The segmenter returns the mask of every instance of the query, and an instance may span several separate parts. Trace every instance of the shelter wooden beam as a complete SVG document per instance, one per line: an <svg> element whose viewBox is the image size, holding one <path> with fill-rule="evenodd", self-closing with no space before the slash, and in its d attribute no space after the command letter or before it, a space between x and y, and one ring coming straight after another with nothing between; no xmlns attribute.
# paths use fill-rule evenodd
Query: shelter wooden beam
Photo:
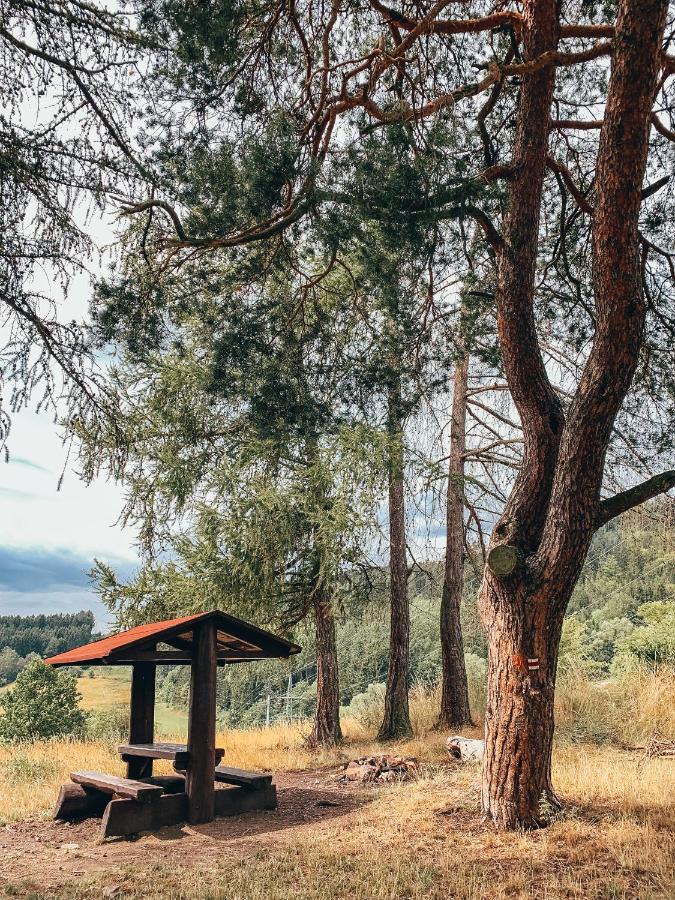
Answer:
<svg viewBox="0 0 675 900"><path fill-rule="evenodd" d="M129 725L129 744L153 744L154 734L156 664L152 662L136 662L132 668L132 678ZM146 778L152 775L153 763L151 759L137 757L128 759L126 767L126 775L128 779L135 779Z"/></svg>
<svg viewBox="0 0 675 900"><path fill-rule="evenodd" d="M217 625L212 619L207 619L194 626L195 647L191 671L190 701L187 750L189 755L186 777L186 789L189 800L188 820L192 824L206 823L213 820L215 813L215 748L217 652Z"/></svg>
<svg viewBox="0 0 675 900"><path fill-rule="evenodd" d="M168 650L164 651L146 650L128 650L109 657L104 660L87 663L87 665L131 665L142 662L151 662L157 665L192 665L192 654L182 650ZM218 665L228 664L236 662L261 660L267 657L260 651L240 651L218 651L217 656Z"/></svg>

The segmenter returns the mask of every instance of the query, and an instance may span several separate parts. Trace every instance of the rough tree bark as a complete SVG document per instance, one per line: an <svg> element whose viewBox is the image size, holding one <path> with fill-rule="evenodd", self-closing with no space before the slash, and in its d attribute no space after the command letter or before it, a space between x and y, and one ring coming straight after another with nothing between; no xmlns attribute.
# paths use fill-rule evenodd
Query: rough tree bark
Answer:
<svg viewBox="0 0 675 900"><path fill-rule="evenodd" d="M313 604L313 612L314 616L317 672L317 704L313 727L308 740L311 746L331 746L341 742L343 737L340 722L340 700L335 616L330 598L320 588L316 593Z"/></svg>
<svg viewBox="0 0 675 900"><path fill-rule="evenodd" d="M388 404L388 427L390 443L388 483L390 551L389 565L390 575L390 643L388 672L386 685L384 718L377 737L381 740L388 740L412 735L412 727L410 722L408 692L409 668L409 634L410 626L407 582L408 578L405 519L403 431L400 379L390 389Z"/></svg>
<svg viewBox="0 0 675 900"><path fill-rule="evenodd" d="M456 365L453 383L453 398L450 437L450 454L447 492L446 545L444 575L440 616L440 631L442 655L442 692L438 728L455 727L472 724L460 616L460 611L463 587L464 541L464 477L466 442L466 412L469 360L468 353Z"/></svg>
<svg viewBox="0 0 675 900"><path fill-rule="evenodd" d="M314 617L315 635L315 654L317 670L317 702L313 727L307 742L311 746L331 746L342 741L340 718L340 698L335 616L331 594L322 581L322 558L316 532L313 536L314 549L311 561L311 576L309 584L309 599L308 608ZM308 462L313 466L319 459L319 441L317 435L311 435L307 441L306 447ZM317 508L322 508L325 515L329 513L329 502L322 489L317 489L315 484L313 501Z"/></svg>
<svg viewBox="0 0 675 900"><path fill-rule="evenodd" d="M596 331L592 349L565 420L546 374L535 331L533 303L538 227L554 72L549 66L523 76L509 202L498 265L497 317L506 376L523 425L524 454L522 467L502 517L494 530L480 599L483 621L489 635L489 661L482 801L485 814L503 828L531 827L542 823L540 805L543 795L556 804L551 783L551 754L554 724L553 705L558 650L564 614L594 532L613 510L625 507L626 498L600 502L604 462L613 423L635 373L646 318L640 278L638 219L652 103L657 79L667 0L619 0L610 80L596 168L593 222L593 277L596 306ZM528 0L523 9L523 51L526 60L555 49L560 31L555 0Z"/></svg>

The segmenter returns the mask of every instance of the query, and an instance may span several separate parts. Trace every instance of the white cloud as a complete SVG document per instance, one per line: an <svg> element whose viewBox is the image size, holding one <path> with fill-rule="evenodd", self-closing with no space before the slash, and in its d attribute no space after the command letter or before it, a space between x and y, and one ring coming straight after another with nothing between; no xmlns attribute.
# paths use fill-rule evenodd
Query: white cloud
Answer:
<svg viewBox="0 0 675 900"><path fill-rule="evenodd" d="M48 416L24 411L14 416L10 440L10 462L0 464L0 547L36 547L49 550L62 548L80 555L136 559L132 532L116 523L123 505L120 486L111 481L100 479L87 487L68 464L68 449L60 440L57 427ZM57 484L65 465L65 472L60 491Z"/></svg>
<svg viewBox="0 0 675 900"><path fill-rule="evenodd" d="M57 427L49 416L23 411L14 415L10 441L10 462L0 464L0 555L6 562L5 580L0 583L0 614L33 614L43 612L73 612L82 609L94 610L98 627L105 627L108 617L106 610L88 586L87 573L93 565L94 557L108 561L127 576L137 561L132 532L116 524L123 502L120 485L100 479L87 487L68 464L68 450L60 440ZM57 483L66 466L60 491Z"/></svg>

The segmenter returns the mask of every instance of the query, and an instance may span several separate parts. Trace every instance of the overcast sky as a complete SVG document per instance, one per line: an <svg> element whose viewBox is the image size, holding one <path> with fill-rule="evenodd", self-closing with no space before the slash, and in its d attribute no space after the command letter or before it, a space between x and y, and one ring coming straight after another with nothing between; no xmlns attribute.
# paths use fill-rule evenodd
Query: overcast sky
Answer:
<svg viewBox="0 0 675 900"><path fill-rule="evenodd" d="M0 614L31 614L41 612L64 612L93 609L100 627L106 624L106 611L92 590L87 574L96 557L111 563L125 576L134 570L136 559L132 533L116 523L122 504L120 486L102 479L87 488L71 468L67 468L60 491L57 490L59 477L66 461L67 451L59 438L57 428L50 417L27 410L13 416L13 424L9 442L11 451L9 463L0 462Z"/></svg>

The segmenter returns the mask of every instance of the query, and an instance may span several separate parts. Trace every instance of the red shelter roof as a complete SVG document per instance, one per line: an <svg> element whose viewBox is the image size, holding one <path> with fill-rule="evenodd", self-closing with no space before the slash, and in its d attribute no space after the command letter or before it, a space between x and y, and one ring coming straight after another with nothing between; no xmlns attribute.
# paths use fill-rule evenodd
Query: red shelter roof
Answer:
<svg viewBox="0 0 675 900"><path fill-rule="evenodd" d="M223 663L268 658L287 658L301 650L299 646L262 629L215 609L214 611L141 625L131 629L48 658L45 662L54 666L77 665L127 665L140 660L170 664L189 664L191 660L195 625L211 618L216 619L218 662ZM170 645L174 652L157 650L157 643Z"/></svg>

